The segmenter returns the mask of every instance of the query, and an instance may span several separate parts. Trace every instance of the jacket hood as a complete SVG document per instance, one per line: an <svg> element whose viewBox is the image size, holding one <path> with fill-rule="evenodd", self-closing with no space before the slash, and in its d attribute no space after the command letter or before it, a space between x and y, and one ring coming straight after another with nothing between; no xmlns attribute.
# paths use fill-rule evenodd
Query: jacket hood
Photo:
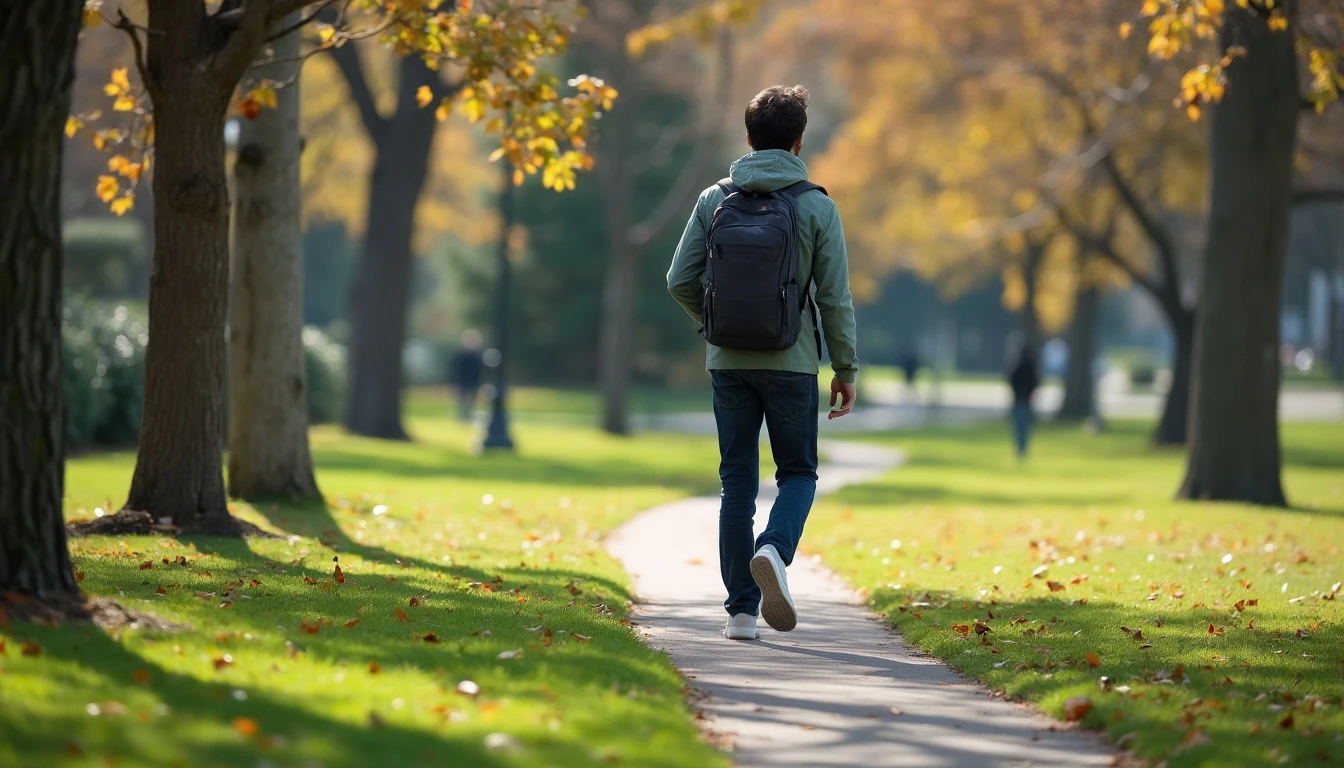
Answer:
<svg viewBox="0 0 1344 768"><path fill-rule="evenodd" d="M772 149L750 153L738 159L730 166L730 179L742 190L754 192L772 192L807 179L807 169L805 164L799 157L788 151Z"/></svg>

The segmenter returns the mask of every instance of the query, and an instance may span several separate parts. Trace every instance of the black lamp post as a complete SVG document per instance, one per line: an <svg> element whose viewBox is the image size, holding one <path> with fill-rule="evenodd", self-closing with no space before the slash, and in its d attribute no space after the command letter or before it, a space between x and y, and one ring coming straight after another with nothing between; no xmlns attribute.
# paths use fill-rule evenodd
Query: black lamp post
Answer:
<svg viewBox="0 0 1344 768"><path fill-rule="evenodd" d="M504 162L505 179L498 203L501 227L497 255L498 266L495 302L494 342L500 358L495 368L495 393L490 421L482 446L486 450L500 449L510 451L514 450L514 444L509 432L509 419L507 409L507 392L506 369L508 358L508 348L511 278L511 269L509 236L514 217L514 189L511 164Z"/></svg>

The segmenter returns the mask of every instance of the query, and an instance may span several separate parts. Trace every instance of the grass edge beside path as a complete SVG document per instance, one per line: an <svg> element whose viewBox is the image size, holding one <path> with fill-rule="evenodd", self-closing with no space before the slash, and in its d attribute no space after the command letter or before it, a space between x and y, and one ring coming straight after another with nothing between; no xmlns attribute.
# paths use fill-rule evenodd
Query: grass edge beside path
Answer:
<svg viewBox="0 0 1344 768"><path fill-rule="evenodd" d="M1010 455L1006 426L990 425L933 432L856 436L846 439L901 448L908 463L876 482L850 487L824 498L810 518L803 546L865 595L870 607L915 645L971 677L1061 718L1070 699L1085 728L1100 730L1138 758L1178 766L1321 764L1344 760L1344 589L1332 592L1344 576L1344 431L1339 424L1285 425L1285 481L1295 510L1171 501L1183 465L1180 453L1151 450L1143 423L1119 423L1108 433L1091 438L1075 428L1043 428L1030 461L1019 467Z"/></svg>

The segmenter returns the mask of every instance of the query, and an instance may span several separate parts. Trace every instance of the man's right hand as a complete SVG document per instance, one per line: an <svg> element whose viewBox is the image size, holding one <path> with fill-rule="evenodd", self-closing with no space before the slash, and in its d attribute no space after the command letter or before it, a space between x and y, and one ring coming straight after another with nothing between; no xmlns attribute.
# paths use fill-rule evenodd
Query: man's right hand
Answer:
<svg viewBox="0 0 1344 768"><path fill-rule="evenodd" d="M831 384L830 410L827 418L834 419L847 415L852 410L856 397L856 384L841 382L838 377L833 377ZM837 400L839 400L839 406L837 409Z"/></svg>

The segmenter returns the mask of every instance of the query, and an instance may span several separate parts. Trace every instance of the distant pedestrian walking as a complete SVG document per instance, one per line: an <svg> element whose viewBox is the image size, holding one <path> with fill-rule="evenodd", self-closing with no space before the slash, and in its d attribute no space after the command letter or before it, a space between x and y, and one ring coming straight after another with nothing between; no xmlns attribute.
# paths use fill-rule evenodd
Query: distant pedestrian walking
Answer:
<svg viewBox="0 0 1344 768"><path fill-rule="evenodd" d="M904 375L906 395L917 404L918 400L918 394L916 382L920 366L918 355L913 346L907 345L901 351L898 363Z"/></svg>
<svg viewBox="0 0 1344 768"><path fill-rule="evenodd" d="M1018 458L1026 458L1033 421L1032 397L1040 382L1036 360L1030 346L1024 343L1017 353L1008 373L1008 382L1013 394L1012 417L1013 433Z"/></svg>
<svg viewBox="0 0 1344 768"><path fill-rule="evenodd" d="M462 334L459 348L452 358L450 376L451 380L458 390L459 404L459 417L462 422L470 421L473 417L484 375L483 336L478 330L470 329Z"/></svg>

